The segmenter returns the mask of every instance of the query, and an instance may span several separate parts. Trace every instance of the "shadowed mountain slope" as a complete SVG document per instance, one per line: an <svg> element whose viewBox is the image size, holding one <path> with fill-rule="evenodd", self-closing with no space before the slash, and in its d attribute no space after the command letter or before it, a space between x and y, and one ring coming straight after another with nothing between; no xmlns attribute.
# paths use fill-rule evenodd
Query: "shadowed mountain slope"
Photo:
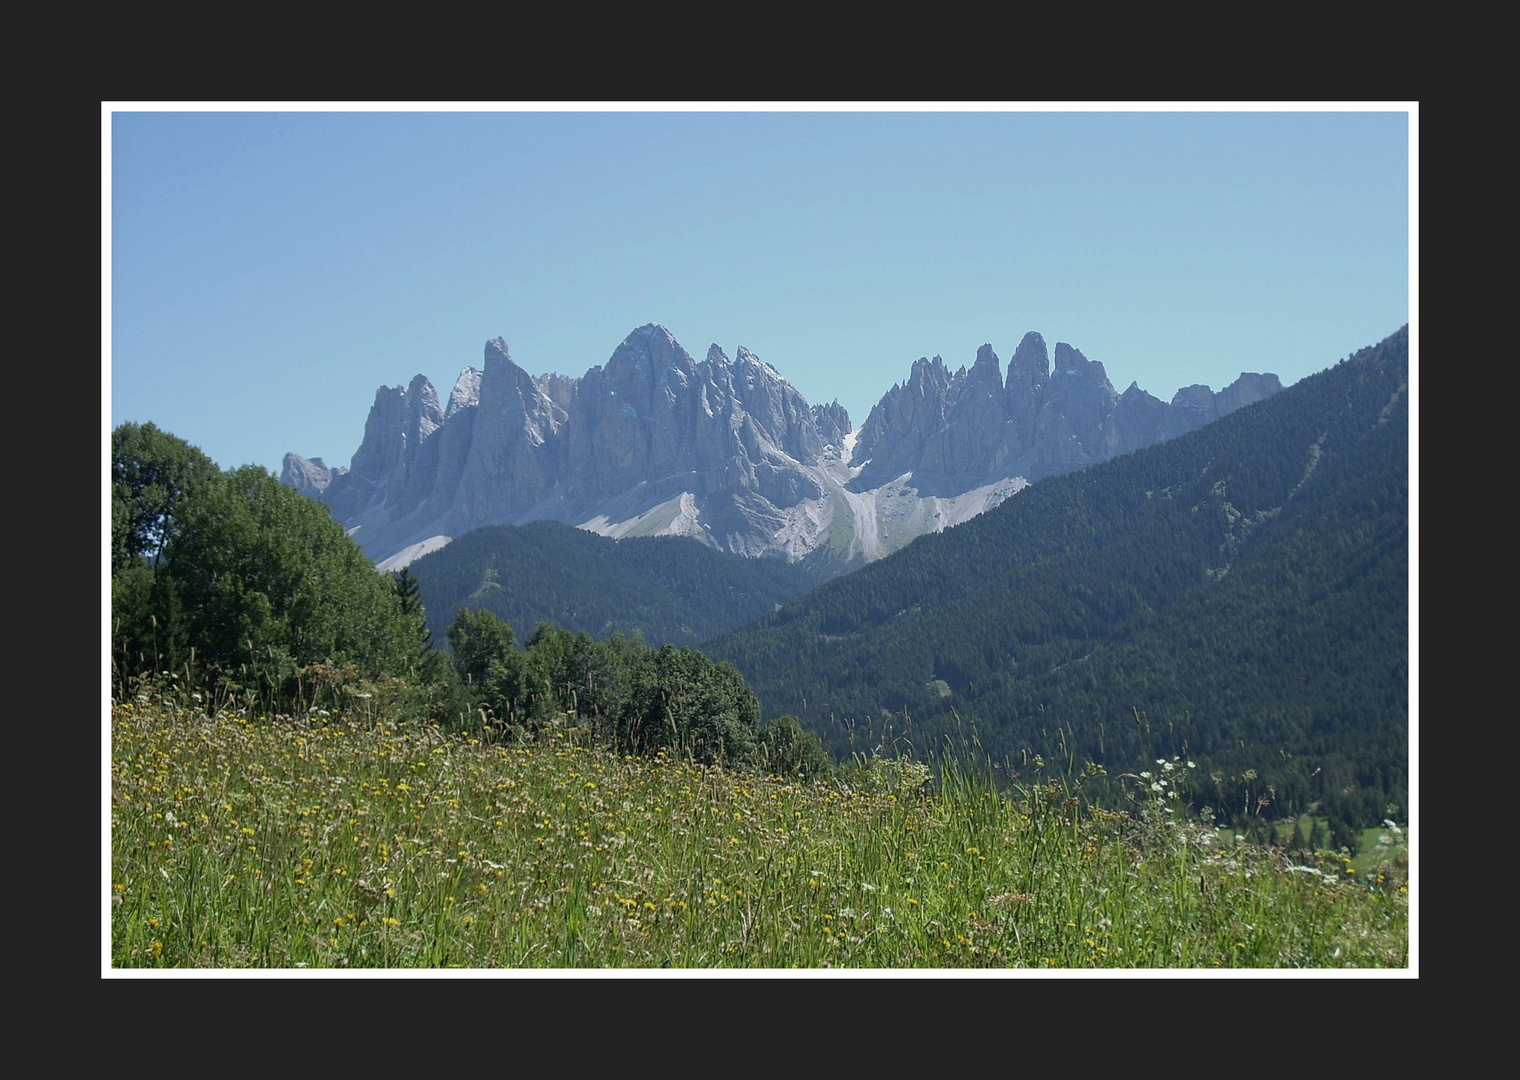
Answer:
<svg viewBox="0 0 1520 1080"><path fill-rule="evenodd" d="M1367 824L1381 819L1388 803L1406 804L1408 755L1408 328L1325 371L1169 442L1035 483L1007 502L952 531L920 537L902 551L818 589L754 624L707 643L710 655L735 662L759 695L767 715L794 713L838 754L906 736L918 752L977 744L1006 770L1017 771L1037 753L1049 761L1104 764L1111 777L1180 754L1193 758L1194 801L1235 813L1246 798L1275 813L1301 813L1313 804Z"/></svg>

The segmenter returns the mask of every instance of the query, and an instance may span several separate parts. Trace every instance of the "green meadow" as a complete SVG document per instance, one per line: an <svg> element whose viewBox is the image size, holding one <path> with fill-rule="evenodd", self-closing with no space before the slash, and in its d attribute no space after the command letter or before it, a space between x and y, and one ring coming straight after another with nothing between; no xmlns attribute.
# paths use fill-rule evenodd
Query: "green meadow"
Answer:
<svg viewBox="0 0 1520 1080"><path fill-rule="evenodd" d="M937 779L916 762L861 758L828 784L699 764L673 750L636 758L589 745L585 729L553 724L528 741L396 720L366 699L346 712L290 718L201 706L184 695L142 692L112 706L110 956L115 968L855 968L860 969L1399 968L1408 966L1407 859L1386 858L1375 875L1357 870L1346 855L1251 846L1185 813L1164 782L1187 767L1180 757L1140 783L1129 812L1104 811L1083 799L1083 775L1028 775L1003 792L986 776L949 767Z"/></svg>

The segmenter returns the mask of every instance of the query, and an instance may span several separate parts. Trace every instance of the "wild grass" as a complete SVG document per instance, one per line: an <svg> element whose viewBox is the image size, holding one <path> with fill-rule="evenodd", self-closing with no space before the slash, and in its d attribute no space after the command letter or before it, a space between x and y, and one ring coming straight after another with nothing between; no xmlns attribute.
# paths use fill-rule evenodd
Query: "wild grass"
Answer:
<svg viewBox="0 0 1520 1080"><path fill-rule="evenodd" d="M1074 781L1038 779L1009 798L984 777L949 769L934 792L921 794L911 769L887 770L873 791L849 790L658 759L623 758L580 744L565 730L522 745L369 716L258 717L227 709L209 713L144 694L112 710L110 953L112 967L229 968L571 968L1078 968L1401 967L1408 963L1408 891L1395 876L1371 886L1330 855L1295 864L1276 851L1226 843L1206 822L1186 819L1159 796L1129 815L1087 808Z"/></svg>

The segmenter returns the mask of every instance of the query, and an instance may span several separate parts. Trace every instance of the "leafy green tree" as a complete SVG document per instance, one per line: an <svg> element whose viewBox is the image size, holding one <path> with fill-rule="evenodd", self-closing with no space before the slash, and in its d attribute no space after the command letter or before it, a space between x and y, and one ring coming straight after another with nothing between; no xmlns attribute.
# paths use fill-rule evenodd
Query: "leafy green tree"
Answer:
<svg viewBox="0 0 1520 1080"><path fill-rule="evenodd" d="M416 620L407 616L392 583L379 573L323 505L306 498L259 467L248 466L204 480L177 503L175 530L164 551L187 635L205 661L230 671L244 662L263 667L272 679L291 675L296 668L318 661L355 664L365 676L404 672L416 654Z"/></svg>
<svg viewBox="0 0 1520 1080"><path fill-rule="evenodd" d="M575 633L541 622L525 647L521 690L530 699L529 718L537 723L567 713L605 732L610 729L610 721L620 712L626 700L628 665L643 649L628 650L625 638L599 644L586 632Z"/></svg>
<svg viewBox="0 0 1520 1080"><path fill-rule="evenodd" d="M112 432L111 487L112 657L118 677L179 666L188 653L190 643L180 615L181 606L163 563L164 551L177 530L177 507L200 485L220 474L215 466L199 449L151 424L125 423Z"/></svg>
<svg viewBox="0 0 1520 1080"><path fill-rule="evenodd" d="M758 701L733 664L715 662L693 649L665 645L642 663L624 713L622 729L629 747L646 754L667 748L678 748L700 762L746 765L754 761L761 712Z"/></svg>
<svg viewBox="0 0 1520 1080"><path fill-rule="evenodd" d="M489 684L492 664L502 665L513 651L515 634L513 628L488 610L460 608L446 634L459 677L465 685L484 688Z"/></svg>
<svg viewBox="0 0 1520 1080"><path fill-rule="evenodd" d="M129 565L135 557L144 557L156 566L175 531L175 509L182 498L206 479L217 474L217 468L203 452L183 440L150 424L123 423L112 432L112 572Z"/></svg>

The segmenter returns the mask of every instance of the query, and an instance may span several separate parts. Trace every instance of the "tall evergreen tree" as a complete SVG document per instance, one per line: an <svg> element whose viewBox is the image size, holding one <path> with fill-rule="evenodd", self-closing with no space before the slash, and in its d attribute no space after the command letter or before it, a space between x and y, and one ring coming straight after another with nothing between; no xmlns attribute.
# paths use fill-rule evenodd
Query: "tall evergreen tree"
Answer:
<svg viewBox="0 0 1520 1080"><path fill-rule="evenodd" d="M409 567L403 567L392 576L403 617L415 623L418 638L419 654L426 653L433 645L433 635L428 626L419 583L412 575Z"/></svg>

